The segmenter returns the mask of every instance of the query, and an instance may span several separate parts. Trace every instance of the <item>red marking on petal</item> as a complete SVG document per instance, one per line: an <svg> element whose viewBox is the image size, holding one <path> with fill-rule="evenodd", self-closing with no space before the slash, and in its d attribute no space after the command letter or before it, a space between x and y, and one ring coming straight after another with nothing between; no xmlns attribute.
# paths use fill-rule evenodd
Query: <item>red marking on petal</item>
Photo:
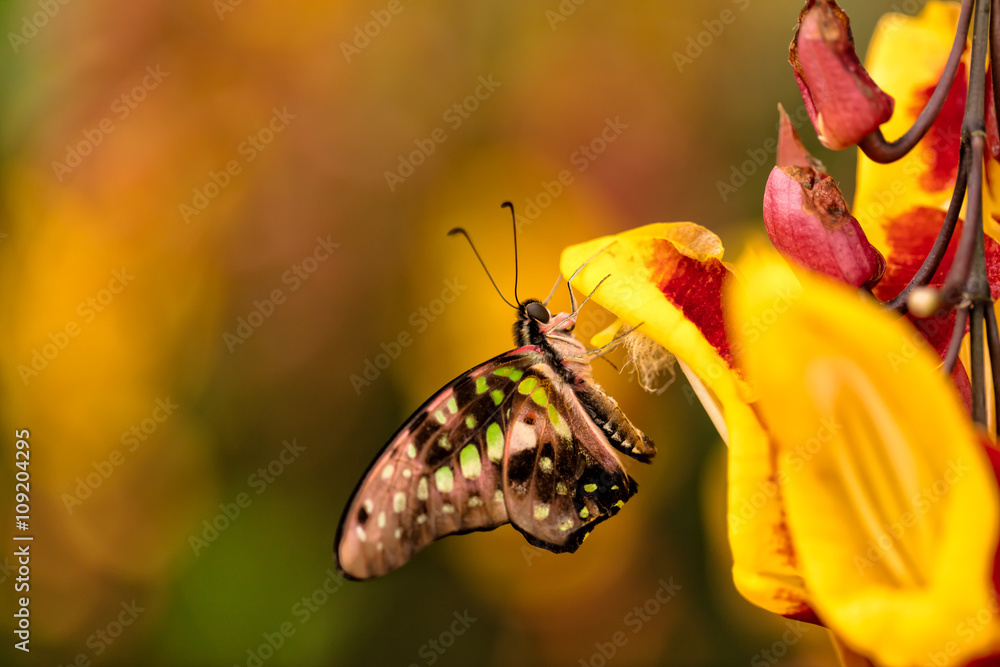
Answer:
<svg viewBox="0 0 1000 667"><path fill-rule="evenodd" d="M882 300L888 300L896 296L912 278L927 256L936 239L946 215L944 211L928 207L917 207L889 221L887 225L887 236L886 269L881 281L874 289L875 295ZM957 226L948 249L930 284L935 285L942 284L953 259L960 235L961 220Z"/></svg>
<svg viewBox="0 0 1000 667"><path fill-rule="evenodd" d="M887 231L886 271L881 281L874 289L875 295L884 301L895 297L912 278L921 265L934 244L946 214L941 210L928 207L917 207L889 221ZM988 279L993 297L1000 296L1000 244L990 236L985 235L985 250ZM936 287L942 284L951 266L962 233L963 221L959 220L953 233L951 241L938 269L929 284Z"/></svg>
<svg viewBox="0 0 1000 667"><path fill-rule="evenodd" d="M945 216L945 212L927 207L918 207L890 221L887 231L888 251L886 255L887 266L883 280L872 290L880 300L888 300L896 296L905 287L923 262L935 241ZM947 315L920 319L907 315L910 322L941 357L945 356L955 322L955 311L949 311ZM1000 295L1000 244L987 234L984 239L987 270L987 275L994 299ZM929 285L936 286L942 285L953 262L955 252L961 237L963 222L959 221L954 232L948 249ZM966 370L958 363L953 373L953 382L966 407L971 410L971 387Z"/></svg>
<svg viewBox="0 0 1000 667"><path fill-rule="evenodd" d="M808 605L804 604L802 606L802 611L789 614L783 614L783 616L789 619L818 626L825 627L825 625L812 609Z"/></svg>
<svg viewBox="0 0 1000 667"><path fill-rule="evenodd" d="M670 302L679 309L688 320L695 324L708 341L733 370L736 366L725 329L722 305L722 292L731 274L721 261L711 258L703 262L684 256L667 240L657 239L647 262L659 289Z"/></svg>
<svg viewBox="0 0 1000 667"><path fill-rule="evenodd" d="M958 171L961 128L962 124L968 87L968 83L965 63L960 63L948 95L938 116L925 137L921 141L919 145L928 157L929 169L921 175L920 183L923 188L931 192L938 192L952 187ZM936 84L936 80L934 84L916 93L916 99L920 102L910 109L913 113L919 114L926 105L934 91Z"/></svg>

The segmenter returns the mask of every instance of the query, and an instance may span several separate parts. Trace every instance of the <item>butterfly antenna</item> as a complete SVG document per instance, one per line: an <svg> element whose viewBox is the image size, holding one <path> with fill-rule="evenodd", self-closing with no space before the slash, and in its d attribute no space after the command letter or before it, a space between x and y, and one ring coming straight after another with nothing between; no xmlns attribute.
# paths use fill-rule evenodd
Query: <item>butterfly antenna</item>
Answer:
<svg viewBox="0 0 1000 667"><path fill-rule="evenodd" d="M457 227L450 230L447 234L449 236L460 234L465 237L495 289L505 303L511 307L517 309L518 307L508 301L504 296L500 290L485 264L485 263L475 247L469 235L464 228ZM516 288L515 290L515 299L516 297Z"/></svg>
<svg viewBox="0 0 1000 667"><path fill-rule="evenodd" d="M515 301L520 305L520 301L517 295L518 271L517 233L516 218L513 205L511 202L507 201L501 204L501 208L509 208L511 213L513 226L514 249L515 253L515 274L514 291Z"/></svg>

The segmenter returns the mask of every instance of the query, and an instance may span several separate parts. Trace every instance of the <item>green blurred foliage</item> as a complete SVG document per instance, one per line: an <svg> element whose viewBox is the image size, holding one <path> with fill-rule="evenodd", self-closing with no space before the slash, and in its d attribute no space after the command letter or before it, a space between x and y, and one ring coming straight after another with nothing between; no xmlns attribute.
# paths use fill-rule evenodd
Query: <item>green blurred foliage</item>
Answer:
<svg viewBox="0 0 1000 667"><path fill-rule="evenodd" d="M351 490L383 443L414 408L449 379L510 346L511 311L498 299L469 250L444 232L457 224L469 229L505 292L514 282L509 220L497 205L510 198L521 215L519 294L545 296L556 276L559 252L569 244L655 221L693 220L718 232L734 257L747 234L760 234L760 202L772 155L756 159L742 182L732 176L774 136L778 101L793 113L802 106L785 58L800 3L715 0L704 3L414 2L260 3L103 0L64 3L32 1L0 4L5 54L0 61L0 245L3 426L32 431L33 652L17 664L70 664L81 655L97 664L243 665L283 627L293 629L265 665L596 665L618 631L628 639L612 659L615 665L745 665L780 641L786 622L744 602L733 589L725 533L725 449L681 378L661 396L642 393L631 376L599 363L597 378L660 448L653 466L629 465L643 491L571 557L533 550L512 528L444 540L392 575L369 583L341 583L333 577L333 532ZM824 631L812 627L782 658L784 664L831 664L833 654ZM413 340L367 387L350 380L403 332ZM846 3L860 47L890 1ZM637 629L633 609L654 597L663 578L684 588ZM444 138L401 183L386 181L437 129ZM817 151L851 195L853 155ZM476 619L441 656L432 647L465 611ZM98 638L133 600L144 610L109 643ZM579 152L616 119L626 126L591 159ZM581 329L595 333L611 321L596 305L583 313ZM433 309L448 280L462 285L459 297L437 314ZM277 465L284 442L306 448L292 463ZM339 246L318 262L318 238ZM819 147L808 123L799 127L809 148ZM179 406L165 416L157 399ZM113 271L134 275L123 288Z"/></svg>

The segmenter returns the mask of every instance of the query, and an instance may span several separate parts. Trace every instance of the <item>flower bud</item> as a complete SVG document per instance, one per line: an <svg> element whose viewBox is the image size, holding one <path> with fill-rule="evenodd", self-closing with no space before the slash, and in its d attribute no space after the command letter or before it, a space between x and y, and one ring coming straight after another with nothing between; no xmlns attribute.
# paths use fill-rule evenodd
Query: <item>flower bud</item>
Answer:
<svg viewBox="0 0 1000 667"><path fill-rule="evenodd" d="M792 166L811 167L820 173L827 173L821 162L811 155L803 145L783 106L779 102L778 106L779 116L779 132L776 153L776 166L781 167Z"/></svg>
<svg viewBox="0 0 1000 667"><path fill-rule="evenodd" d="M885 260L879 251L870 244L856 219L851 215L841 192L832 178L810 167L787 166L773 168L765 190L763 214L769 237L776 248L787 258L807 268L854 287L871 286L877 283L885 270Z"/></svg>
<svg viewBox="0 0 1000 667"><path fill-rule="evenodd" d="M856 54L848 17L833 0L809 0L801 13L795 37L790 47L789 59L807 110L822 144L828 148L838 150L854 145L891 117L895 100L876 85L862 65Z"/></svg>

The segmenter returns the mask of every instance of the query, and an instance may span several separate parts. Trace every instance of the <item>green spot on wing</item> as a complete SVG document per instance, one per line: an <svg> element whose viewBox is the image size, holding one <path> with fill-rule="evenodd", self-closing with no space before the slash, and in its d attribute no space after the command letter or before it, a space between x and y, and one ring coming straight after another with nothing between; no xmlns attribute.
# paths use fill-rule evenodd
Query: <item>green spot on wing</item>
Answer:
<svg viewBox="0 0 1000 667"><path fill-rule="evenodd" d="M589 517L589 511L587 507L584 507L580 510L579 515L581 519L585 519Z"/></svg>
<svg viewBox="0 0 1000 667"><path fill-rule="evenodd" d="M524 395L528 395L535 389L538 384L538 379L534 377L530 377L522 381L521 381L518 387L518 392Z"/></svg>
<svg viewBox="0 0 1000 667"><path fill-rule="evenodd" d="M465 422L468 429L475 429L477 422L475 416L470 415L466 417Z"/></svg>
<svg viewBox="0 0 1000 667"><path fill-rule="evenodd" d="M494 374L500 376L505 377L509 377L511 372L515 369L508 367L501 367L495 370L494 369Z"/></svg>
<svg viewBox="0 0 1000 667"><path fill-rule="evenodd" d="M458 410L456 398L453 396L447 401L447 408L451 414L455 414Z"/></svg>
<svg viewBox="0 0 1000 667"><path fill-rule="evenodd" d="M460 466L462 474L466 479L472 480L478 478L482 472L482 468L479 451L477 446L473 444L469 444L460 451Z"/></svg>
<svg viewBox="0 0 1000 667"><path fill-rule="evenodd" d="M559 416L558 412L554 406L550 404L547 409L549 419L553 426L558 426L559 422Z"/></svg>
<svg viewBox="0 0 1000 667"><path fill-rule="evenodd" d="M495 462L499 462L503 458L504 444L504 437L499 424L494 422L489 425L486 432L488 458Z"/></svg>
<svg viewBox="0 0 1000 667"><path fill-rule="evenodd" d="M596 491L597 489L597 485L593 483L589 483L584 485L584 490L591 493Z"/></svg>
<svg viewBox="0 0 1000 667"><path fill-rule="evenodd" d="M487 383L485 378L481 377L476 379L476 394L482 394L486 392L488 388Z"/></svg>
<svg viewBox="0 0 1000 667"><path fill-rule="evenodd" d="M493 390L491 393L491 397L496 405L499 406L504 398L504 393L500 390Z"/></svg>
<svg viewBox="0 0 1000 667"><path fill-rule="evenodd" d="M523 376L523 372L519 370L511 370L509 376L512 381L517 382Z"/></svg>
<svg viewBox="0 0 1000 667"><path fill-rule="evenodd" d="M442 493L448 493L452 491L454 479L453 474L450 468L446 466L444 466L435 471L435 485L438 491Z"/></svg>
<svg viewBox="0 0 1000 667"><path fill-rule="evenodd" d="M446 418L444 414L441 410L437 410L434 414L435 419L442 425L446 423Z"/></svg>
<svg viewBox="0 0 1000 667"><path fill-rule="evenodd" d="M541 407L545 407L548 403L548 399L545 390L540 387L531 392L531 396L532 400Z"/></svg>

